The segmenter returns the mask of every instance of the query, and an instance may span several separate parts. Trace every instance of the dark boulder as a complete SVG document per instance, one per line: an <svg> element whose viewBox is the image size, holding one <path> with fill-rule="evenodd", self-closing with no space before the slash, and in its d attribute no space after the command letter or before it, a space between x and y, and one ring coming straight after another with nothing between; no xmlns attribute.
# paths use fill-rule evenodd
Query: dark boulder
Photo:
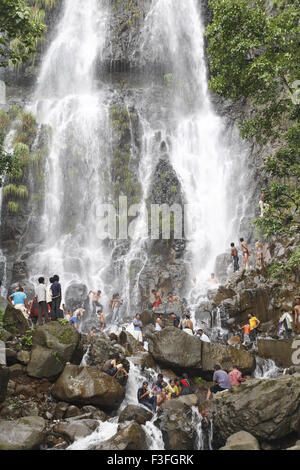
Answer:
<svg viewBox="0 0 300 470"><path fill-rule="evenodd" d="M14 308L9 304L8 304L5 311L3 319L3 328L14 335L24 335L29 328L28 322L24 316L21 311Z"/></svg>
<svg viewBox="0 0 300 470"><path fill-rule="evenodd" d="M138 423L139 424L143 425L148 421L152 420L153 415L150 411L141 406L137 405L127 405L127 406L121 413L119 417L119 423L121 423L127 421L134 421Z"/></svg>

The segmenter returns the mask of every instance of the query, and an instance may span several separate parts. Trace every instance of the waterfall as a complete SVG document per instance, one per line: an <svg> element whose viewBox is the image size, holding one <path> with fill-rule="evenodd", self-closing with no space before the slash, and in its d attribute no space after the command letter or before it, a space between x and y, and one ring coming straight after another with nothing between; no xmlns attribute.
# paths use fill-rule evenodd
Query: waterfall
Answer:
<svg viewBox="0 0 300 470"><path fill-rule="evenodd" d="M45 204L44 213L40 221L41 243L36 248L29 261L32 281L36 283L36 277L41 274L49 276L56 272L60 275L64 290L73 281L82 282L90 288L103 290L103 300L109 300L105 288L104 274L110 265L110 251L97 236L97 207L106 201L105 177L110 159L109 95L104 85L98 86L94 78L95 66L101 56L105 42L107 17L106 1L86 0L83 7L81 0L65 0L62 16L57 26L56 35L44 57L32 108L37 114L39 123L51 127L51 141L49 154L46 162L45 181Z"/></svg>
<svg viewBox="0 0 300 470"><path fill-rule="evenodd" d="M254 378L261 379L267 379L276 378L281 374L282 370L278 367L276 365L274 361L270 359L265 359L258 357L256 357L256 367L254 373Z"/></svg>

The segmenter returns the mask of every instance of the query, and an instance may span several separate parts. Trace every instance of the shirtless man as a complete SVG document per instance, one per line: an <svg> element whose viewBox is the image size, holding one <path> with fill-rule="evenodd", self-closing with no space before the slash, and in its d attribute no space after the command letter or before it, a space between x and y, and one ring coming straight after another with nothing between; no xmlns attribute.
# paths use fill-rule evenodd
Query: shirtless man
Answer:
<svg viewBox="0 0 300 470"><path fill-rule="evenodd" d="M96 308L100 306L99 299L101 295L101 291L100 290L96 291L92 291L92 289L89 293L89 296L92 292L93 296L92 298L93 314L97 313L96 312Z"/></svg>
<svg viewBox="0 0 300 470"><path fill-rule="evenodd" d="M105 316L103 312L99 309L97 312L98 317L99 321L100 330L101 334L103 332L106 325L105 320Z"/></svg>
<svg viewBox="0 0 300 470"><path fill-rule="evenodd" d="M156 307L157 307L162 304L162 298L160 294L154 289L152 290L152 294L153 294L155 298L155 302L153 306L153 309L152 310L154 311Z"/></svg>
<svg viewBox="0 0 300 470"><path fill-rule="evenodd" d="M247 265L249 270L249 258L250 252L246 242L245 242L243 238L240 239L240 240L242 248L243 254L244 265L244 269L247 269Z"/></svg>
<svg viewBox="0 0 300 470"><path fill-rule="evenodd" d="M293 310L294 314L294 323L296 328L300 328L300 296L295 297L295 299L296 303Z"/></svg>
<svg viewBox="0 0 300 470"><path fill-rule="evenodd" d="M168 295L168 302L170 303L179 302L179 299L171 292L169 292Z"/></svg>
<svg viewBox="0 0 300 470"><path fill-rule="evenodd" d="M234 271L235 272L239 270L239 259L238 252L236 248L234 243L232 241L231 246L231 256L233 257Z"/></svg>

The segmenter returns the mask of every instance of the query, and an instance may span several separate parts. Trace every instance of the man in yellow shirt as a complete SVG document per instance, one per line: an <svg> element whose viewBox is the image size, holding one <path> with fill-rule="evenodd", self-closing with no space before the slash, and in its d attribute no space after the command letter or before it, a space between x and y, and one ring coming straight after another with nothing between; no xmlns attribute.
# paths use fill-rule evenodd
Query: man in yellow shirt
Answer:
<svg viewBox="0 0 300 470"><path fill-rule="evenodd" d="M248 314L248 315L250 327L250 341L252 342L256 341L257 333L257 329L260 324L260 321L251 313Z"/></svg>

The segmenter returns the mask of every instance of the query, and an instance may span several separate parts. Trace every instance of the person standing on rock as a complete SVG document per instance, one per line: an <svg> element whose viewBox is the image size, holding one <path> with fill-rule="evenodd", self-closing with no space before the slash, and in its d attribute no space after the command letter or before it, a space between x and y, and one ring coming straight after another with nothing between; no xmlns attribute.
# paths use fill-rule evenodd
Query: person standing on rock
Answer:
<svg viewBox="0 0 300 470"><path fill-rule="evenodd" d="M37 300L39 304L39 313L37 323L38 326L41 326L43 323L43 316L46 323L50 321L48 314L48 305L46 300L47 298L46 290L45 279L44 277L40 277L38 280L39 284L36 288L36 292Z"/></svg>
<svg viewBox="0 0 300 470"><path fill-rule="evenodd" d="M155 331L160 331L164 328L163 319L162 321L163 317L161 313L156 320L155 327Z"/></svg>
<svg viewBox="0 0 300 470"><path fill-rule="evenodd" d="M296 296L295 299L295 305L293 311L294 318L294 322L296 330L298 330L300 326L300 296Z"/></svg>
<svg viewBox="0 0 300 470"><path fill-rule="evenodd" d="M51 286L53 282L53 278L52 277L49 279L49 283L46 287L46 301L49 307L50 311L50 318L53 319L52 302L52 293Z"/></svg>
<svg viewBox="0 0 300 470"><path fill-rule="evenodd" d="M16 309L21 311L25 318L28 319L29 317L28 311L29 309L27 298L27 296L24 291L23 287L19 286L16 291L9 296L8 295L8 300L11 306Z"/></svg>
<svg viewBox="0 0 300 470"><path fill-rule="evenodd" d="M185 318L186 318L185 322L183 326L183 331L184 331L190 335L192 335L194 334L193 329L193 324L190 318L190 315L186 314Z"/></svg>
<svg viewBox="0 0 300 470"><path fill-rule="evenodd" d="M142 332L143 324L141 320L141 315L139 314L137 314L133 322L134 330L133 335L136 340L142 344L143 344L143 337Z"/></svg>
<svg viewBox="0 0 300 470"><path fill-rule="evenodd" d="M115 293L117 294L114 294L111 308L113 313L113 317L114 319L118 318L119 312L121 305L123 305L123 301L120 297L119 293Z"/></svg>
<svg viewBox="0 0 300 470"><path fill-rule="evenodd" d="M162 298L160 293L159 295L159 292L155 289L153 289L152 292L153 296L154 294L155 300L155 301L153 305L153 309L152 309L154 312L155 308L160 307L158 306L162 304Z"/></svg>
<svg viewBox="0 0 300 470"><path fill-rule="evenodd" d="M279 324L281 328L281 335L282 333L284 339L290 339L292 336L292 329L293 321L292 317L287 310L287 309L282 308L281 311L281 316L279 320Z"/></svg>
<svg viewBox="0 0 300 470"><path fill-rule="evenodd" d="M146 407L151 411L154 413L156 413L157 402L157 398L154 394L151 398L150 396L150 392L148 389L148 382L144 381L142 385L143 386L138 389L137 397L139 403Z"/></svg>
<svg viewBox="0 0 300 470"><path fill-rule="evenodd" d="M176 328L182 329L182 321L179 316L174 313L171 313L170 315L173 320L173 326Z"/></svg>
<svg viewBox="0 0 300 470"><path fill-rule="evenodd" d="M105 317L104 312L103 314L102 309L99 309L97 312L99 323L100 332L103 333L105 326L106 326Z"/></svg>
<svg viewBox="0 0 300 470"><path fill-rule="evenodd" d="M99 301L101 294L101 290L95 291L90 290L89 295L92 293L93 294L92 301L93 314L96 314L96 310L98 306L99 307L102 305L99 302Z"/></svg>
<svg viewBox="0 0 300 470"><path fill-rule="evenodd" d="M257 335L258 331L257 329L260 324L260 321L251 313L248 314L250 329L250 341L255 343Z"/></svg>
<svg viewBox="0 0 300 470"><path fill-rule="evenodd" d="M53 282L51 286L52 298L52 302L53 320L57 320L60 316L60 311L59 313L62 298L62 294L61 285L59 282L59 277L58 275L54 275L52 279L53 279Z"/></svg>
<svg viewBox="0 0 300 470"><path fill-rule="evenodd" d="M244 265L244 269L249 269L249 260L250 252L247 244L244 240L243 238L240 238L241 245L242 247L243 257Z"/></svg>
<svg viewBox="0 0 300 470"><path fill-rule="evenodd" d="M257 263L260 268L263 269L264 267L264 260L263 251L263 247L262 243L258 241L255 246L256 246Z"/></svg>
<svg viewBox="0 0 300 470"><path fill-rule="evenodd" d="M213 384L208 391L207 396L207 400L210 400L211 396L216 393L227 390L231 388L231 383L228 374L223 370L219 364L216 364L214 367Z"/></svg>
<svg viewBox="0 0 300 470"><path fill-rule="evenodd" d="M232 241L231 246L231 255L233 258L234 272L238 271L239 269L239 259L238 252L236 248L234 243Z"/></svg>

